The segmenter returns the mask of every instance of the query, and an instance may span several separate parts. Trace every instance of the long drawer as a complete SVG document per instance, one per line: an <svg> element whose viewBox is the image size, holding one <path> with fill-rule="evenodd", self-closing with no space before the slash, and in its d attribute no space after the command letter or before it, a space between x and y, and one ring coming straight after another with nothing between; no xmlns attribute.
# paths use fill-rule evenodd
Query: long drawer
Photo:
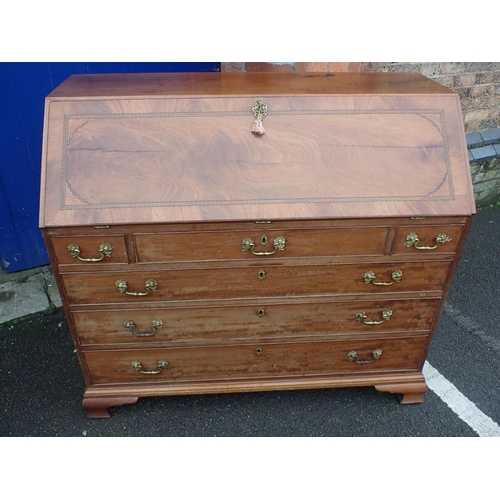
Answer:
<svg viewBox="0 0 500 500"><path fill-rule="evenodd" d="M134 234L138 263L153 263L187 261L254 259L261 257L275 258L318 257L352 255L358 256L383 255L389 227L373 225L373 227L293 229L279 229L263 228L259 231L253 230L178 232Z"/></svg>
<svg viewBox="0 0 500 500"><path fill-rule="evenodd" d="M427 338L423 336L407 337L406 338L297 343L272 343L225 346L188 347L159 349L104 350L83 352L93 384L122 383L150 383L170 381L235 379L239 378L277 376L304 376L320 374L339 374L344 373L388 371L392 370L403 371L418 369Z"/></svg>
<svg viewBox="0 0 500 500"><path fill-rule="evenodd" d="M257 305L203 307L195 308L190 307L166 309L116 309L101 311L73 311L72 315L81 345L85 346L98 345L131 344L136 345L153 342L209 342L238 340L284 338L289 337L355 333L364 334L403 332L429 332L440 299L414 299L347 302L314 302L286 304L265 300Z"/></svg>
<svg viewBox="0 0 500 500"><path fill-rule="evenodd" d="M311 265L301 266L279 266L266 264L261 267L209 269L185 269L181 270L132 272L70 273L61 275L68 299L69 304L134 303L144 301L173 301L199 299L231 299L239 297L263 297L317 295L328 295L411 291L433 291L442 289L451 265L449 261L418 261L414 262L347 264L328 266Z"/></svg>

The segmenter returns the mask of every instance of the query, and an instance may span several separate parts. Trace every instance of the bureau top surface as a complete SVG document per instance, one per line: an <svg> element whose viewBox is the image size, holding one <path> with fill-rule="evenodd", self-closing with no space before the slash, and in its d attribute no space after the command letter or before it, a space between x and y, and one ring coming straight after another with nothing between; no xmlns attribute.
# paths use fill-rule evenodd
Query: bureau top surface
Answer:
<svg viewBox="0 0 500 500"><path fill-rule="evenodd" d="M468 215L474 212L474 201L459 99L455 93L418 74L256 74L189 73L176 74L75 75L47 96L45 115L40 222L41 227L76 225L174 222L448 215ZM263 120L265 135L251 133L256 118L251 107L259 100L268 106Z"/></svg>
<svg viewBox="0 0 500 500"><path fill-rule="evenodd" d="M295 73L287 74L259 72L260 73L164 73L73 75L54 90L48 97L52 99L67 98L106 98L158 96L215 96L238 95L264 95L349 94L407 94L429 93L442 94L454 92L419 74L413 73L396 74L392 73L378 73L374 74L360 73Z"/></svg>

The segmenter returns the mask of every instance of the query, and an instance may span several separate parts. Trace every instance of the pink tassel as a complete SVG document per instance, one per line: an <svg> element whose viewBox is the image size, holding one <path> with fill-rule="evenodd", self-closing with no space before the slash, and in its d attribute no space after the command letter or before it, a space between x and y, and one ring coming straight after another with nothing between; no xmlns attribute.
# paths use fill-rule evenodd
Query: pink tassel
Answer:
<svg viewBox="0 0 500 500"><path fill-rule="evenodd" d="M259 135L264 135L266 132L263 126L261 118L261 115L259 114L252 127L252 133Z"/></svg>

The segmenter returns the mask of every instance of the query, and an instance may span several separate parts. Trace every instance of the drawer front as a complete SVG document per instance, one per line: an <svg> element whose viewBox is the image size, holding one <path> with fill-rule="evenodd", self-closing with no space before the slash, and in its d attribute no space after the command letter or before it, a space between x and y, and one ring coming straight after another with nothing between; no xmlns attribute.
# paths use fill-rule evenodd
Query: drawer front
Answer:
<svg viewBox="0 0 500 500"><path fill-rule="evenodd" d="M258 267L209 269L191 269L166 271L130 272L74 273L61 274L69 304L127 303L205 299L226 299L248 297L263 297L370 293L412 291L428 291L441 290L445 282L451 263L447 261L384 263L344 264L329 266L278 266L266 265Z"/></svg>
<svg viewBox="0 0 500 500"><path fill-rule="evenodd" d="M464 225L430 226L422 225L420 226L399 226L396 231L392 251L392 255L419 255L424 256L439 253L453 253L456 251Z"/></svg>
<svg viewBox="0 0 500 500"><path fill-rule="evenodd" d="M145 383L227 379L257 377L301 376L396 370L400 371L417 369L425 346L426 336L390 339L295 343L253 344L233 346L218 346L187 348L118 350L112 351L87 351L84 355L94 384L137 382Z"/></svg>
<svg viewBox="0 0 500 500"><path fill-rule="evenodd" d="M440 299L417 299L413 300L392 300L348 302L327 302L282 304L263 300L261 305L218 307L162 309L126 309L99 311L79 311L71 313L82 345L143 344L150 342L193 342L283 338L288 337L354 333L363 334L402 332L429 332Z"/></svg>
<svg viewBox="0 0 500 500"><path fill-rule="evenodd" d="M127 264L128 261L126 249L124 235L100 236L77 236L62 237L56 236L51 237L52 244L58 260L59 265L71 265L94 266L105 264Z"/></svg>
<svg viewBox="0 0 500 500"><path fill-rule="evenodd" d="M320 257L342 255L383 255L388 231L388 227L327 228L319 229L272 229L264 227L250 231L223 231L174 233L134 234L138 262L151 263L182 261L191 261L251 259L264 261L269 258Z"/></svg>

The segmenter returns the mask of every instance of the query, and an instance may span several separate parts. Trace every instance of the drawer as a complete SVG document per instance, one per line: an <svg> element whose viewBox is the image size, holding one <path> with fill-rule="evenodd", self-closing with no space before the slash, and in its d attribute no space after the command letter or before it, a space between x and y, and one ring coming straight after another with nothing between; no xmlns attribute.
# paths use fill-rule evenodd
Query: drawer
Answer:
<svg viewBox="0 0 500 500"><path fill-rule="evenodd" d="M179 348L90 351L84 353L93 384L122 383L130 382L137 383L196 380L200 381L270 376L277 377L323 375L327 374L360 373L394 370L401 371L418 369L427 338L424 336L388 339L295 343L251 344L232 346L184 347Z"/></svg>
<svg viewBox="0 0 500 500"><path fill-rule="evenodd" d="M433 291L442 289L450 268L450 261L417 261L401 263L383 263L343 264L328 266L311 265L301 266L274 266L269 264L258 267L207 269L189 269L165 271L80 273L61 273L69 304L127 303L205 299L229 299L251 297L261 297L327 295L410 291Z"/></svg>
<svg viewBox="0 0 500 500"><path fill-rule="evenodd" d="M87 235L81 236L52 236L51 240L59 265L74 265L97 266L100 264L124 264L128 263L128 259L126 249L124 235L114 235L110 236L106 235L92 236Z"/></svg>
<svg viewBox="0 0 500 500"><path fill-rule="evenodd" d="M456 251L464 225L448 225L444 226L434 225L420 225L418 226L401 226L397 227L392 250L392 255L420 255L424 256L439 253L453 253Z"/></svg>
<svg viewBox="0 0 500 500"><path fill-rule="evenodd" d="M260 260L264 257L274 258L316 257L353 255L360 256L383 255L388 231L388 226L376 227L293 229L279 229L261 228L250 231L246 230L224 231L173 232L142 234L134 234L138 263L155 263L181 261L201 261L222 260L226 261L241 259Z"/></svg>
<svg viewBox="0 0 500 500"><path fill-rule="evenodd" d="M239 306L161 309L118 309L102 311L76 311L72 312L81 345L142 344L153 342L200 342L282 338L290 337L354 333L364 334L400 332L429 332L440 299L416 299L412 300L395 300L340 302L315 302L284 304L263 300L261 304Z"/></svg>

